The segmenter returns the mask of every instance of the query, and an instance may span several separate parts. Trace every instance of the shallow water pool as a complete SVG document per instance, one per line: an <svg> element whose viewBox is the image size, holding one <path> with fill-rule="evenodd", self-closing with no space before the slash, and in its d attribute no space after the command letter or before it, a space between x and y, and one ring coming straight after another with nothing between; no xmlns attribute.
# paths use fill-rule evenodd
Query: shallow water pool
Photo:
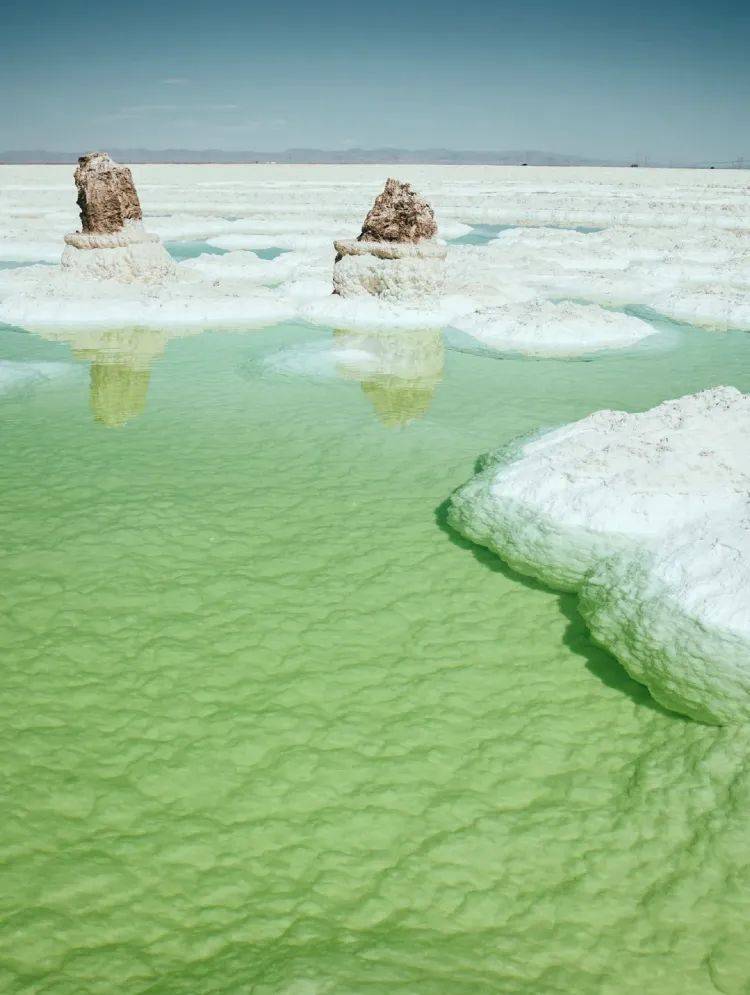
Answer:
<svg viewBox="0 0 750 995"><path fill-rule="evenodd" d="M437 333L369 334L366 343L299 325L171 339L165 332L67 333L63 342L1 328L1 359L74 364L66 375L0 395L3 579L1 731L6 789L2 842L0 969L3 991L56 993L416 993L740 995L750 986L745 930L750 908L750 731L705 727L661 710L612 658L592 645L569 598L522 579L445 529L441 505L483 453L516 436L609 406L635 410L720 382L750 390L750 335L677 330L668 349L643 348L584 361L502 359L451 350Z"/></svg>

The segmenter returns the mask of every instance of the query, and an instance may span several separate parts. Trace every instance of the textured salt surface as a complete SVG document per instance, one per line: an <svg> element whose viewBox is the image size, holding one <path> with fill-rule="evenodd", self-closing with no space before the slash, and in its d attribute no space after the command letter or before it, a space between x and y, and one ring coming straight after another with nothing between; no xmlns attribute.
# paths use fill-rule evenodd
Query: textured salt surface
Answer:
<svg viewBox="0 0 750 995"><path fill-rule="evenodd" d="M747 598L750 557L747 517L750 512L750 450L746 443L750 429L750 397L725 386L666 402L642 414L602 411L502 453L451 499L450 521L462 534L499 554L514 568L563 590L583 589L584 614L598 640L624 663L631 675L647 684L657 701L693 717L716 722L750 718L750 605Z"/></svg>
<svg viewBox="0 0 750 995"><path fill-rule="evenodd" d="M661 543L603 561L588 579L581 595L581 609L594 636L623 662L632 676L647 685L655 697L664 705L705 721L724 723L750 720L750 501L738 507L690 524L689 528L670 535Z"/></svg>
<svg viewBox="0 0 750 995"><path fill-rule="evenodd" d="M605 349L631 346L656 333L656 328L641 319L618 312L607 311L597 305L587 305L569 301L557 302L536 299L526 302L502 305L462 316L454 320L455 327L467 333L479 343L498 350L514 350L530 355L580 355Z"/></svg>

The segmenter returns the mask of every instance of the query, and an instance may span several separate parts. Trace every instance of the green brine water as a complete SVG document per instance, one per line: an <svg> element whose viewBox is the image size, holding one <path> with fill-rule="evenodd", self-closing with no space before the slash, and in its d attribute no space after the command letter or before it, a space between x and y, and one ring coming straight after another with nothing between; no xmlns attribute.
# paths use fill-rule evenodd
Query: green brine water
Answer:
<svg viewBox="0 0 750 995"><path fill-rule="evenodd" d="M328 330L286 325L248 333L209 333L171 340L146 332L74 335L59 343L9 328L0 331L0 358L71 363L65 374L19 386L0 397L3 573L1 724L4 794L1 845L0 990L17 993L251 993L259 995L554 995L740 995L750 990L747 924L750 913L750 730L706 727L660 709L586 633L574 601L512 574L498 559L449 533L440 505L473 472L476 457L523 433L574 420L604 406L638 410L715 383L750 390L750 336L670 327L655 344L586 361L528 360L472 354L432 333L417 333L410 376L358 371L356 359L325 358L336 337Z"/></svg>

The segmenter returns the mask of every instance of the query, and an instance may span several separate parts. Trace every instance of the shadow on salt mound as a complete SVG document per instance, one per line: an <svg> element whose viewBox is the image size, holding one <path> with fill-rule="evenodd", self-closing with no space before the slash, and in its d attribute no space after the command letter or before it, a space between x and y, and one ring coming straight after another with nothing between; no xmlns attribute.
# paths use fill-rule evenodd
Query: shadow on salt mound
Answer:
<svg viewBox="0 0 750 995"><path fill-rule="evenodd" d="M582 591L582 610L596 639L621 660L631 675L648 686L659 703L700 720L719 723L750 717L750 614L745 593L750 585L750 456L750 397L724 386L670 401L638 415L606 410L501 451L475 477L451 496L447 522L466 538L496 552L512 568L560 591Z"/></svg>
<svg viewBox="0 0 750 995"><path fill-rule="evenodd" d="M5 393L15 388L53 380L58 378L70 372L72 368L69 363L49 362L33 362L0 360L0 393Z"/></svg>
<svg viewBox="0 0 750 995"><path fill-rule="evenodd" d="M685 717L665 708L653 698L644 684L633 679L615 657L593 640L577 608L577 598L574 594L558 593L559 608L568 622L562 642L574 653L585 661L585 667L605 685L629 697L636 705L656 711L674 721L689 721ZM466 539L449 524L449 516L451 501L449 497L435 509L435 520L438 527L454 545L472 554L475 560L485 568L531 590L554 594L555 589L513 569L490 550ZM476 471L481 472L486 456L477 460Z"/></svg>

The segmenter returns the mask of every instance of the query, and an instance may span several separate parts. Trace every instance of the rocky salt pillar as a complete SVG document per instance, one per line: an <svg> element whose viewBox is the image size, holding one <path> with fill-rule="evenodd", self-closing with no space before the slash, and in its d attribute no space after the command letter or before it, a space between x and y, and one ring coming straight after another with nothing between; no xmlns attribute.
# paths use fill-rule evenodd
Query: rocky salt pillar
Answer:
<svg viewBox="0 0 750 995"><path fill-rule="evenodd" d="M83 233L109 233L121 231L127 221L142 221L142 212L130 169L113 161L106 152L93 152L80 157L74 176L78 194L77 200Z"/></svg>
<svg viewBox="0 0 750 995"><path fill-rule="evenodd" d="M411 189L409 184L390 178L386 182L383 192L377 197L364 222L357 241L374 242L382 241L413 244L435 238L438 230L433 210L427 202Z"/></svg>
<svg viewBox="0 0 750 995"><path fill-rule="evenodd" d="M357 240L339 240L334 243L336 254L333 279L334 293L347 297L369 295L396 300L420 299L437 294L441 291L444 274L445 245L436 240L437 228L434 213L429 204L406 184L390 177L366 217Z"/></svg>
<svg viewBox="0 0 750 995"><path fill-rule="evenodd" d="M83 279L98 280L112 279L122 282L161 282L176 273L176 268L157 236L146 231L143 225L140 203L130 170L114 161L105 152L93 152L80 157L74 176L78 193L77 202L80 212L82 230L65 236L66 247L62 259L62 267Z"/></svg>

